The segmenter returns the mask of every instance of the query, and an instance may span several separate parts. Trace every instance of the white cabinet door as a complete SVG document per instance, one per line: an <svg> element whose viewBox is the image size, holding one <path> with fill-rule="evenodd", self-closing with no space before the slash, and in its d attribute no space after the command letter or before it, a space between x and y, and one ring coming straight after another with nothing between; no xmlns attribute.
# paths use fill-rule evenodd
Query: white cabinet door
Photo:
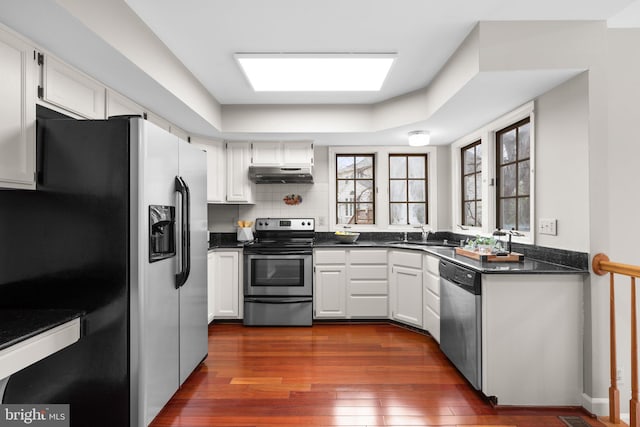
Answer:
<svg viewBox="0 0 640 427"><path fill-rule="evenodd" d="M106 93L106 117L108 118L113 116L128 115L139 115L144 118L144 108L127 98L114 91L108 89Z"/></svg>
<svg viewBox="0 0 640 427"><path fill-rule="evenodd" d="M423 327L422 278L422 271L417 269L398 266L392 266L391 283L391 310L392 319L421 328Z"/></svg>
<svg viewBox="0 0 640 427"><path fill-rule="evenodd" d="M211 323L214 318L215 304L215 281L216 261L216 257L214 252L208 253L207 265L208 269L207 274L207 311L208 323Z"/></svg>
<svg viewBox="0 0 640 427"><path fill-rule="evenodd" d="M251 152L250 143L246 142L230 142L226 144L227 158L227 191L226 198L227 202L253 203L253 185L249 179L248 174L248 168L250 164Z"/></svg>
<svg viewBox="0 0 640 427"><path fill-rule="evenodd" d="M346 277L344 265L317 265L315 269L315 289L314 294L315 318L342 318L346 317Z"/></svg>
<svg viewBox="0 0 640 427"><path fill-rule="evenodd" d="M18 38L7 32L0 31L0 179L0 187L24 189L35 189L35 115L37 76L33 48Z"/></svg>
<svg viewBox="0 0 640 427"><path fill-rule="evenodd" d="M105 87L99 83L54 58L50 56L45 56L44 63L43 86L44 84L43 100L76 114L89 119L105 119Z"/></svg>
<svg viewBox="0 0 640 427"><path fill-rule="evenodd" d="M440 342L440 293L439 258L431 255L424 255L423 285L423 294L424 298L423 315L424 329L427 330L438 343Z"/></svg>
<svg viewBox="0 0 640 427"><path fill-rule="evenodd" d="M278 166L282 164L283 160L282 144L278 141L257 141L251 143L252 155L252 160L250 164L264 166Z"/></svg>
<svg viewBox="0 0 640 427"><path fill-rule="evenodd" d="M207 153L207 203L224 203L226 200L226 161L225 142L195 137L191 139L191 143L200 147Z"/></svg>
<svg viewBox="0 0 640 427"><path fill-rule="evenodd" d="M212 272L214 293L213 298L214 310L213 315L215 319L219 317L236 319L241 317L240 300L241 300L240 289L240 276L239 251L213 251L213 274Z"/></svg>
<svg viewBox="0 0 640 427"><path fill-rule="evenodd" d="M283 162L286 164L304 164L306 165L313 164L313 143L309 141L302 142L284 142L282 148Z"/></svg>

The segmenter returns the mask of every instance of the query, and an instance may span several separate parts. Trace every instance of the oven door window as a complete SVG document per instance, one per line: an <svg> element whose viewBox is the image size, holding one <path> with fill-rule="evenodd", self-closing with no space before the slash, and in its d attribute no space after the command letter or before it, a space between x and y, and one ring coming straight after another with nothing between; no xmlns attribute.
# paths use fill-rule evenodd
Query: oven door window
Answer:
<svg viewBox="0 0 640 427"><path fill-rule="evenodd" d="M286 286L287 287L304 287L304 264L305 260L300 258L293 259L279 258L273 258L260 258L251 260L251 286L278 287Z"/></svg>

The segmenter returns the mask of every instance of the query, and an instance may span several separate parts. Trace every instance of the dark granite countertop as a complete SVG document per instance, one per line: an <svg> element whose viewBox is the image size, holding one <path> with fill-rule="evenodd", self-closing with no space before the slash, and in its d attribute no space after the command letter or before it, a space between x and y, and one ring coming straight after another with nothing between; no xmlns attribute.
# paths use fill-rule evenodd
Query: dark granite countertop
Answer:
<svg viewBox="0 0 640 427"><path fill-rule="evenodd" d="M420 242L407 243L399 242L356 241L352 244L340 243L334 240L328 241L318 242L314 244L314 248L358 248L375 247L405 249L420 251L432 254L455 263L485 274L579 274L588 273L588 270L579 269L526 257L520 262L494 262L480 261L476 260L456 254L454 245L436 241L429 241L427 245Z"/></svg>
<svg viewBox="0 0 640 427"><path fill-rule="evenodd" d="M242 249L245 245L241 242L210 242L209 245L208 249L209 251L217 249Z"/></svg>
<svg viewBox="0 0 640 427"><path fill-rule="evenodd" d="M49 310L43 309L0 309L0 350L4 349L55 327L82 316L84 312L76 310L53 309Z"/></svg>

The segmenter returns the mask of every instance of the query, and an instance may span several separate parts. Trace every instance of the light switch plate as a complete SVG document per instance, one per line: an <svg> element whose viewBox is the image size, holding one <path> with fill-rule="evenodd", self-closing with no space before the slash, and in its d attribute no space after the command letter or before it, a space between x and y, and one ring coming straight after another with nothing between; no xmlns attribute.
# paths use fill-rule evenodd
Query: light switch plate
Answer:
<svg viewBox="0 0 640 427"><path fill-rule="evenodd" d="M557 219L542 219L542 217L539 221L539 233L542 234L549 235L553 235L553 236L557 235Z"/></svg>

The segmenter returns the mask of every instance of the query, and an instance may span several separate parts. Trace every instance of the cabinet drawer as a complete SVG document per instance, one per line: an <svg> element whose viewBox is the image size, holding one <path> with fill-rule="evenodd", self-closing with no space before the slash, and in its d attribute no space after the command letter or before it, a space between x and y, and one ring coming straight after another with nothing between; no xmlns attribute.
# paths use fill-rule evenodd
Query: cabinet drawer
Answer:
<svg viewBox="0 0 640 427"><path fill-rule="evenodd" d="M386 296L350 296L348 302L348 311L349 317L364 317L368 318L375 317L379 317L386 318L388 315L388 300Z"/></svg>
<svg viewBox="0 0 640 427"><path fill-rule="evenodd" d="M422 268L422 260L423 254L419 252L407 251L393 251L392 254L391 263L395 266L402 266L420 269Z"/></svg>
<svg viewBox="0 0 640 427"><path fill-rule="evenodd" d="M425 288L437 296L439 296L440 292L440 281L439 276L436 276L425 270L424 274L424 278Z"/></svg>
<svg viewBox="0 0 640 427"><path fill-rule="evenodd" d="M346 250L316 250L314 254L314 260L316 264L345 264L346 260Z"/></svg>
<svg viewBox="0 0 640 427"><path fill-rule="evenodd" d="M439 315L430 310L427 306L424 313L425 318L424 319L424 327L432 336L436 342L440 343L440 319Z"/></svg>
<svg viewBox="0 0 640 427"><path fill-rule="evenodd" d="M387 250L377 250L359 249L355 249L350 251L350 264L387 264Z"/></svg>
<svg viewBox="0 0 640 427"><path fill-rule="evenodd" d="M427 289L424 293L426 307L430 309L435 313L439 315L440 311L440 298L436 295L435 295L428 290Z"/></svg>
<svg viewBox="0 0 640 427"><path fill-rule="evenodd" d="M439 265L440 259L437 257L429 255L425 255L424 257L425 261L425 269L437 276L439 276Z"/></svg>
<svg viewBox="0 0 640 427"><path fill-rule="evenodd" d="M349 272L351 279L362 280L370 279L379 280L386 280L388 272L386 264L384 265L350 265Z"/></svg>
<svg viewBox="0 0 640 427"><path fill-rule="evenodd" d="M385 279L385 281L353 281L349 283L349 295L353 296L356 295L388 295L388 283Z"/></svg>

